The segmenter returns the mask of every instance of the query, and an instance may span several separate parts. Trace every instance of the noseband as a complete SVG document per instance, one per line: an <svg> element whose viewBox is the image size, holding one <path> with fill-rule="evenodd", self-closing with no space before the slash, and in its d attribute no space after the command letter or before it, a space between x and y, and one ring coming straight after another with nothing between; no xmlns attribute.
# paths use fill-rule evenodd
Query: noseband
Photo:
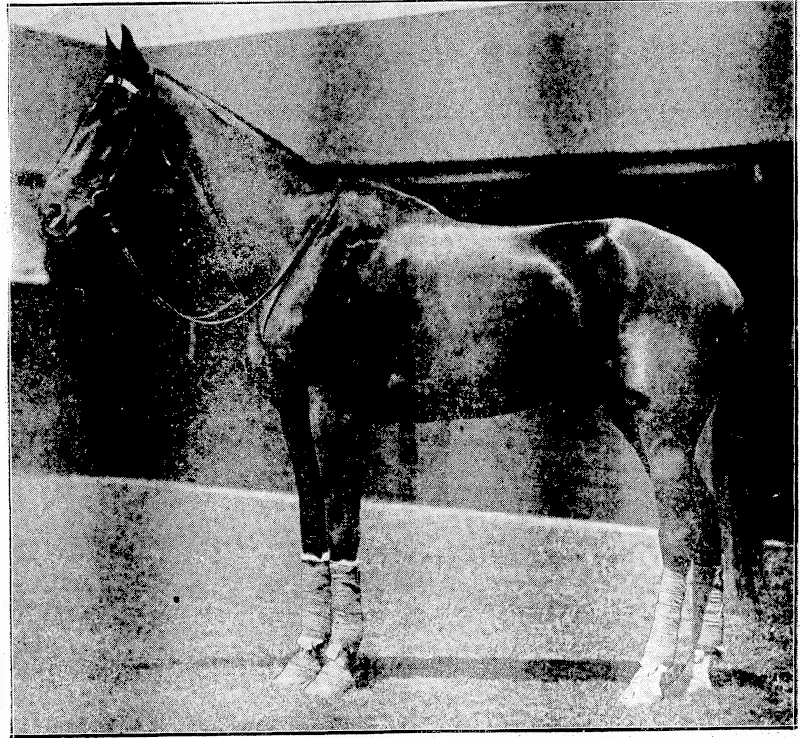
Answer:
<svg viewBox="0 0 800 738"><path fill-rule="evenodd" d="M338 181L325 212L308 224L285 264L270 285L249 301L241 292L230 275L226 273L237 294L227 302L211 311L197 315L190 315L178 309L160 295L148 284L144 274L126 246L122 243L120 247L126 260L140 276L155 302L179 317L195 324L206 326L221 326L237 321L249 313L282 286L286 280L297 267L304 256L331 217L341 194L341 185ZM199 202L207 218L213 218L223 230L228 230L227 224L212 205L210 197L203 184L193 173L189 172ZM129 92L131 96L141 94L140 90L126 79L116 75L111 75L104 80L104 84L118 84ZM105 187L99 187L90 197L93 206L106 192L114 176L112 172ZM216 317L240 302L247 302L245 306L233 314L222 318ZM108 220L112 234L117 237L121 232L112 223L110 212L103 215ZM161 154L167 166L170 170L173 166L162 147ZM132 144L133 134L131 140L120 158L124 160Z"/></svg>

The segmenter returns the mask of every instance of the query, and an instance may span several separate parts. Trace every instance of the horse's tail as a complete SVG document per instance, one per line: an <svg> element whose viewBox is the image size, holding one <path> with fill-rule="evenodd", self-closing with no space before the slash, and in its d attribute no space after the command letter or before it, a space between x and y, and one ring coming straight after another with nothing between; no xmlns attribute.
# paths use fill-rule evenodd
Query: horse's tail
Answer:
<svg viewBox="0 0 800 738"><path fill-rule="evenodd" d="M742 307L733 312L733 319L720 337L718 373L721 378L721 385L712 421L712 449L711 466L712 478L730 535L732 560L737 592L757 601L763 558L763 533L755 486L753 448L747 437L752 415L749 406L752 401L752 384L748 376L750 363L746 348L747 328Z"/></svg>

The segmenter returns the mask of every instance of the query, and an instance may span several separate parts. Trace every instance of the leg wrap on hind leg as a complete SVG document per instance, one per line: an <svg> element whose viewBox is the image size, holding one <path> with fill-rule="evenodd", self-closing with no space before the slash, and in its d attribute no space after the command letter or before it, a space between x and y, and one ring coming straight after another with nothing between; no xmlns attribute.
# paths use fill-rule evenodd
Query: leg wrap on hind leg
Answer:
<svg viewBox="0 0 800 738"><path fill-rule="evenodd" d="M680 575L665 567L663 571L652 627L650 633L641 662L642 666L666 665L671 664L674 660L678 639L682 608L686 589L685 577Z"/></svg>
<svg viewBox="0 0 800 738"><path fill-rule="evenodd" d="M343 649L351 653L357 651L364 634L364 621L361 600L360 574L357 561L343 561L331 561L330 567L332 580L332 614L333 618L329 651L337 653Z"/></svg>
<svg viewBox="0 0 800 738"><path fill-rule="evenodd" d="M329 554L318 557L308 554L302 554L302 575L301 579L302 593L301 634L297 642L301 648L309 650L319 647L328 640L331 632L331 576Z"/></svg>
<svg viewBox="0 0 800 738"><path fill-rule="evenodd" d="M695 567L693 578L694 622L694 641L696 650L722 656L724 652L723 584L721 567Z"/></svg>

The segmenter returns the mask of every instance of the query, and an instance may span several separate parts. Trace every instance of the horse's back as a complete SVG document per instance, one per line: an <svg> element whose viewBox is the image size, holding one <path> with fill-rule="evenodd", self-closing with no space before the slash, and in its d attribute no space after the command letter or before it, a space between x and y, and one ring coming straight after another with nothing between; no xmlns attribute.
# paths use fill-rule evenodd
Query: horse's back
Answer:
<svg viewBox="0 0 800 738"><path fill-rule="evenodd" d="M559 271L580 282L583 278L618 279L631 297L647 295L647 310L701 310L716 305L735 311L742 305L742 295L725 269L701 248L680 237L643 222L626 218L614 218L524 226L505 226L481 224L450 219L423 201L391 188L364 181L345 195L347 207L355 221L374 223L376 243L389 263L398 261L430 268L447 269L482 268L487 262L500 260L512 269L543 269L543 260L549 260L551 272ZM578 289L591 289L589 285L577 285Z"/></svg>
<svg viewBox="0 0 800 738"><path fill-rule="evenodd" d="M530 377L554 381L567 375L573 387L608 368L623 381L608 390L616 394L627 390L647 397L654 410L704 413L716 391L721 371L720 342L729 340L741 323L737 314L744 299L727 271L706 252L682 238L638 221L618 218L523 227L497 227L444 220L404 224L386 234L382 242L382 258L434 277L439 304L473 303L490 306L497 283L509 284L505 292L530 305L526 315L533 318L530 306L544 307L528 324L526 349L518 356ZM464 335L459 322L448 316L435 322L450 327L445 346L460 346L453 335ZM510 347L518 325L513 325L500 331ZM551 374L534 371L543 361L555 368ZM502 302L507 319L512 317L507 298ZM484 349L490 344L482 340L473 342ZM584 372L575 372L574 364L582 365Z"/></svg>
<svg viewBox="0 0 800 738"><path fill-rule="evenodd" d="M403 261L440 269L476 267L498 259L523 270L532 264L541 269L544 260L549 261L552 270L559 270L580 282L586 279L616 278L632 299L645 296L648 310L676 311L701 310L716 305L735 310L742 304L742 295L726 270L706 252L683 238L636 220L617 218L516 227L486 225L457 221L435 214L423 221L402 222L386 232L381 240L389 262ZM591 289L587 283L577 289Z"/></svg>

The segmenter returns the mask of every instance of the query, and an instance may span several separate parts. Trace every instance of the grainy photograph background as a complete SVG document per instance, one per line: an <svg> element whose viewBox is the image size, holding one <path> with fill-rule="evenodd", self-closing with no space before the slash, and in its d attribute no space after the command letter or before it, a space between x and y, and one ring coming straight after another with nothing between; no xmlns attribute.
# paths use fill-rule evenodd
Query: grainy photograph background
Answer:
<svg viewBox="0 0 800 738"><path fill-rule="evenodd" d="M321 4L312 18L300 5L250 6L11 7L9 31L11 206L10 362L13 703L15 732L260 731L786 725L795 721L793 632L794 456L794 6L788 3L596 3L448 6L429 3L417 14ZM49 282L33 203L103 73L103 27L118 41L120 21L129 26L149 62L215 98L323 169L385 182L426 200L450 217L502 226L620 217L644 221L696 243L725 267L746 296L751 384L741 389L757 408L741 420L753 428L752 459L763 496L752 517L769 542L765 620L758 621L745 604L730 602L727 661L715 676L720 692L712 704L661 703L646 713L625 712L615 702L645 643L660 568L653 494L635 455L599 414L579 430L577 484L557 500L543 498L538 473L543 455L561 450L544 446L536 414L375 428L364 512L362 550L369 685L340 706L323 706L279 693L269 684L297 636L299 534L294 486L276 412L254 389L244 350L246 324L190 330L142 295L124 272L74 288Z"/></svg>

